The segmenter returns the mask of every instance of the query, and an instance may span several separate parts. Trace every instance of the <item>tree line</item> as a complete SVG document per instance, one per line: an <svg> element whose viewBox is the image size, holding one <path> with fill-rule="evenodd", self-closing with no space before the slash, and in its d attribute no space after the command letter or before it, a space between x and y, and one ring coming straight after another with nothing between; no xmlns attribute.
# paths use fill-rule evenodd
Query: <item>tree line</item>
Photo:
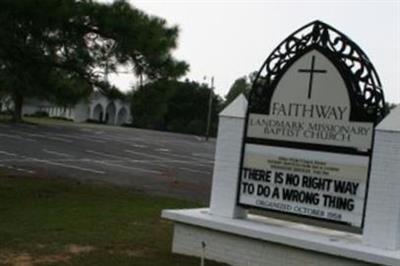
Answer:
<svg viewBox="0 0 400 266"><path fill-rule="evenodd" d="M118 0L111 3L101 3L89 0L3 0L0 12L0 99L10 99L13 103L12 117L14 121L21 121L24 101L29 98L47 101L60 106L72 106L83 99L87 99L94 90L99 90L106 96L113 99L118 98L131 102L133 118L133 126L186 133L201 134L205 132L210 96L212 100L211 119L211 133L215 134L217 126L218 114L224 106L234 98L238 93L249 89L247 82L238 81L234 85L225 102L208 85L188 80L179 80L189 69L189 64L173 57L172 52L177 46L179 31L177 26L169 26L164 19L146 14L123 0ZM116 72L119 66L131 66L131 73L140 79L140 85L126 96L108 82L107 75Z"/></svg>
<svg viewBox="0 0 400 266"><path fill-rule="evenodd" d="M209 101L211 96L211 119L210 128L211 135L215 135L217 128L218 114L221 110L223 101L221 97L214 93L212 89L207 85L185 79L185 81L169 80L161 80L149 83L138 89L132 93L131 97L133 120L133 126L137 127L177 132L201 135L205 134L207 120Z"/></svg>
<svg viewBox="0 0 400 266"><path fill-rule="evenodd" d="M172 52L177 46L179 31L177 26L169 26L164 19L146 14L123 0L117 0L111 3L101 3L89 0L3 0L0 13L0 99L9 98L14 104L12 115L14 121L22 121L22 108L25 99L32 97L50 102L60 106L72 106L80 101L89 97L94 90L99 90L108 98L120 98L130 102L133 116L133 126L161 130L198 134L205 133L210 95L212 100L211 132L215 135L217 127L218 113L241 93L247 96L256 75L255 71L234 81L224 100L213 92L206 84L188 80L180 80L189 70L189 64L173 57ZM141 84L126 96L108 82L107 74L116 73L119 66L128 66L132 74L139 78ZM392 109L394 105L387 105L387 110Z"/></svg>

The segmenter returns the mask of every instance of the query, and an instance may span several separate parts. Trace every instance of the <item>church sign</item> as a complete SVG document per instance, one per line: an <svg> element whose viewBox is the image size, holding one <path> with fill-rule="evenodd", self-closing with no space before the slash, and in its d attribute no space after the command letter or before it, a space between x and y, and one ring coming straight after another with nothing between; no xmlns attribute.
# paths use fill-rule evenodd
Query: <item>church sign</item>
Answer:
<svg viewBox="0 0 400 266"><path fill-rule="evenodd" d="M257 208L320 219L362 228L368 189L368 181L374 131L374 126L384 117L384 100L379 79L373 66L361 49L346 36L323 22L315 21L303 27L291 35L278 46L267 59L258 74L249 97L238 190L238 205Z"/></svg>

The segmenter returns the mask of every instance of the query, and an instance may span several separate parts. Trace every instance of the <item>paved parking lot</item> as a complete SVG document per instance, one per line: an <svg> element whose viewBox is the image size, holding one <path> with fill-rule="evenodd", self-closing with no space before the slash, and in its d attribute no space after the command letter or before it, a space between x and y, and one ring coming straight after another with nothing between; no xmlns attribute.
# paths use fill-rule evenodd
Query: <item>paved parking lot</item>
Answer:
<svg viewBox="0 0 400 266"><path fill-rule="evenodd" d="M167 133L147 130L91 125L41 125L21 124L17 125L0 123L0 169L17 174L37 176L66 177L99 182L108 182L120 185L130 186L136 189L166 195L171 195L205 202L209 200L215 145L214 141L205 142L200 138L195 136Z"/></svg>

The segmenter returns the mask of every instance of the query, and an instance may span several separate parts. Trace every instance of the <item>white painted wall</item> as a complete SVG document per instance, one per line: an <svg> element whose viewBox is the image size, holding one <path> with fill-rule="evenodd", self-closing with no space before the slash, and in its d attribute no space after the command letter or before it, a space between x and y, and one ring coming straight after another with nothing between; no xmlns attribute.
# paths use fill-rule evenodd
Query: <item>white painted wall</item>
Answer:
<svg viewBox="0 0 400 266"><path fill-rule="evenodd" d="M84 103L85 102L80 102L72 108L71 106L72 112L71 120L72 119L76 122L85 122L88 118L89 120L89 112L90 112L88 104Z"/></svg>
<svg viewBox="0 0 400 266"><path fill-rule="evenodd" d="M236 199L238 183L239 168L241 156L241 151L245 116L247 107L247 101L243 95L240 95L227 107L219 114L219 123L214 166L210 206L210 210L213 215L235 218L245 217L247 212L236 204Z"/></svg>
<svg viewBox="0 0 400 266"><path fill-rule="evenodd" d="M376 128L371 170L364 231L364 240L365 244L386 249L398 250L400 247L400 105L388 115Z"/></svg>
<svg viewBox="0 0 400 266"><path fill-rule="evenodd" d="M98 120L98 113L95 112L95 107L99 104L102 108L102 121L105 121L107 113L107 107L112 105L116 108L110 112L108 124L113 125L129 124L132 120L130 109L130 104L119 100L110 100L98 92L94 92L88 101L82 101L71 107L62 107L46 103L44 107L39 100L37 105L33 104L24 104L22 112L23 115L31 115L38 111L47 111L50 117L62 117L73 120L75 122L84 122L90 119ZM2 109L6 107L2 105Z"/></svg>
<svg viewBox="0 0 400 266"><path fill-rule="evenodd" d="M108 99L99 93L94 93L90 98L88 108L90 108L90 118L98 121L98 112L95 111L96 106L101 105L103 114L102 121L104 122L108 116L108 124L113 125L119 125L126 124L131 122L130 105L117 99L112 101ZM119 119L118 115L122 109L126 110L127 115L124 120Z"/></svg>
<svg viewBox="0 0 400 266"><path fill-rule="evenodd" d="M38 111L40 111L40 107L38 106L28 105L24 105L22 109L22 115L31 115L37 112Z"/></svg>
<svg viewBox="0 0 400 266"><path fill-rule="evenodd" d="M181 223L176 223L174 230L174 238L172 250L175 253L200 257L202 253L202 242L206 243L205 254L206 258L216 261L228 263L233 266L368 266L377 265L351 259L321 253L260 240L253 238L248 238L237 235L208 229L203 227L193 226Z"/></svg>

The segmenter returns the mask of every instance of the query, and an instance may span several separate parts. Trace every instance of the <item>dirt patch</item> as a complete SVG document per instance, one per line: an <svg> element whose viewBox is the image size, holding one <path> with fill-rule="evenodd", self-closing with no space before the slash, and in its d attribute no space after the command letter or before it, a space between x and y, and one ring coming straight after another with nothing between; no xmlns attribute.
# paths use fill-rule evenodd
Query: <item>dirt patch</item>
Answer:
<svg viewBox="0 0 400 266"><path fill-rule="evenodd" d="M145 257L147 255L145 250L135 249L125 249L127 250L123 250L122 253L125 254L130 257Z"/></svg>
<svg viewBox="0 0 400 266"><path fill-rule="evenodd" d="M142 247L141 248L137 247L138 248L128 248L114 249L107 251L111 254L119 254L124 255L130 257L146 257L150 256L152 252L151 251L150 249Z"/></svg>
<svg viewBox="0 0 400 266"><path fill-rule="evenodd" d="M66 250L67 252L75 255L78 254L87 253L91 252L95 250L95 247L87 245L83 245L71 244L66 246Z"/></svg>
<svg viewBox="0 0 400 266"><path fill-rule="evenodd" d="M0 252L0 261L2 264L16 266L32 266L39 263L44 264L52 264L60 262L67 262L70 258L71 257L63 254L45 255L34 257L33 257L28 253L24 253L4 252Z"/></svg>
<svg viewBox="0 0 400 266"><path fill-rule="evenodd" d="M41 256L37 258L36 257L33 261L34 264L38 263L47 264L52 264L60 262L66 262L70 260L70 256L63 254L55 254L53 255L49 255Z"/></svg>
<svg viewBox="0 0 400 266"><path fill-rule="evenodd" d="M24 254L9 254L8 259L8 263L14 266L31 266L32 264L32 259L30 255L26 253L22 253Z"/></svg>
<svg viewBox="0 0 400 266"><path fill-rule="evenodd" d="M33 266L37 264L49 264L49 265L62 262L66 262L70 260L72 255L78 255L84 253L88 253L96 249L94 246L71 244L65 247L65 252L60 253L56 254L42 255L33 255L26 252L18 252L7 250L0 250L0 265L21 266ZM45 247L45 245L39 244L36 246L41 249Z"/></svg>
<svg viewBox="0 0 400 266"><path fill-rule="evenodd" d="M0 262L6 264L4 265L23 266L31 266L32 264L32 260L31 256L27 253L22 253L4 252L0 252Z"/></svg>
<svg viewBox="0 0 400 266"><path fill-rule="evenodd" d="M47 245L41 244L36 244L36 247L40 249L44 249L46 246Z"/></svg>

